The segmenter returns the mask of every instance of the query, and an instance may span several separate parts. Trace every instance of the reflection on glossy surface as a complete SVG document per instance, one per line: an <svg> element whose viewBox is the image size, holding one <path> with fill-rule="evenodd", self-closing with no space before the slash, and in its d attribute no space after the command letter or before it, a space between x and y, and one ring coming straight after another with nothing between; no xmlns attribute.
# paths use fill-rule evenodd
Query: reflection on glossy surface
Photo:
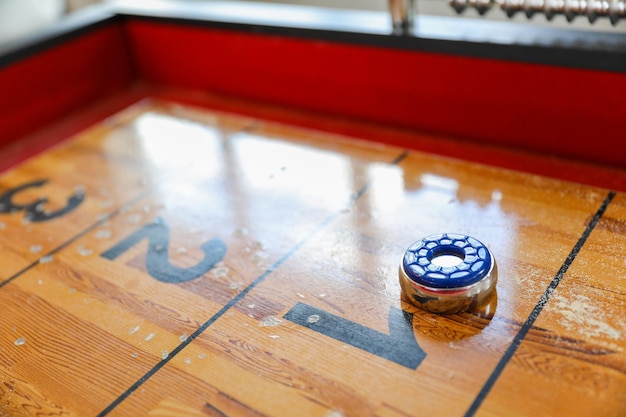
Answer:
<svg viewBox="0 0 626 417"><path fill-rule="evenodd" d="M140 147L134 152L151 167L152 182L158 182L160 177L172 184L167 187L168 198L159 205L178 214L181 227L187 230L219 226L222 236L228 236L245 229L247 238L259 245L272 245L285 248L307 235L329 216L346 208L355 192L366 184L366 179L360 174L363 164L337 152L289 142L264 135L246 133L243 123L234 123L229 130L214 120L201 115L189 118L158 112L147 112L134 119L133 126ZM292 235L289 240L279 236L276 220L280 218L280 228Z"/></svg>
<svg viewBox="0 0 626 417"><path fill-rule="evenodd" d="M378 164L372 164L367 168L368 178L371 182L375 181L376 186L369 189L367 200L371 207L372 212L375 213L379 210L383 211L390 210L396 207L404 201L405 195L403 172L401 168L394 166Z"/></svg>
<svg viewBox="0 0 626 417"><path fill-rule="evenodd" d="M215 127L203 125L182 119L152 112L140 116L135 122L134 126L140 144L144 152L144 156L158 169L169 169L186 170L196 165L201 164L204 170L216 174L220 165L217 159L219 155L219 132Z"/></svg>
<svg viewBox="0 0 626 417"><path fill-rule="evenodd" d="M242 133L233 138L232 148L233 160L237 168L236 176L242 187L252 190L256 193L263 193L265 198L282 199L286 202L295 200L311 208L328 209L340 209L346 205L353 191L353 173L349 159L342 155L286 142L274 140L261 136Z"/></svg>
<svg viewBox="0 0 626 417"><path fill-rule="evenodd" d="M457 180L450 178L448 178L432 174L426 173L421 175L419 180L421 184L425 187L431 188L437 190L447 191L453 193L457 191L459 186Z"/></svg>

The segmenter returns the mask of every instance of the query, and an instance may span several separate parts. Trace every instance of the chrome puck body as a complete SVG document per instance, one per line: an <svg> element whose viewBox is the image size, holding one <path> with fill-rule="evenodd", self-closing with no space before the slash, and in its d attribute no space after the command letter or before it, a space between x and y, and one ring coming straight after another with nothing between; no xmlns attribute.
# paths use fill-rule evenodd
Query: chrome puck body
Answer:
<svg viewBox="0 0 626 417"><path fill-rule="evenodd" d="M484 244L469 236L449 233L430 236L413 243L405 252L400 266L399 275L401 288L412 304L431 312L444 314L462 312L484 304L494 293L497 280L497 267L494 257ZM439 262L443 258L447 258L447 262Z"/></svg>

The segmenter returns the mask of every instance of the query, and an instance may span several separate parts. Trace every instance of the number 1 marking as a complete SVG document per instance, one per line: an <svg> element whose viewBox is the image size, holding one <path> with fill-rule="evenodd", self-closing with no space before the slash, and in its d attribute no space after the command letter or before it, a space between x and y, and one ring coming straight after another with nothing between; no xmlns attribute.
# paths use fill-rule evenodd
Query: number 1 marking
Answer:
<svg viewBox="0 0 626 417"><path fill-rule="evenodd" d="M411 369L416 369L427 355L417 343L414 335L412 321L413 315L396 308L391 308L388 321L390 333L389 335L383 333L303 303L298 303L283 317L288 320L312 330L375 355ZM312 321L310 317L316 317Z"/></svg>

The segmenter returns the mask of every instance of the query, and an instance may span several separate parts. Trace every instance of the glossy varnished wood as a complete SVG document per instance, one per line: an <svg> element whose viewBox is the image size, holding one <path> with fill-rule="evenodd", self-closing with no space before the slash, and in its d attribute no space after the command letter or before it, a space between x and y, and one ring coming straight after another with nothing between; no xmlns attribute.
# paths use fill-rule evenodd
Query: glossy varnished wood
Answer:
<svg viewBox="0 0 626 417"><path fill-rule="evenodd" d="M463 416L484 396L472 414L488 416L590 415L617 416L626 413L625 290L622 278L625 267L621 254L626 217L623 195L617 195L559 281L558 287L509 360L501 362L608 195L606 190L365 142L342 136L164 102L145 100L0 176L0 194L21 184L47 178L47 184L17 193L13 202L22 206L45 195L45 210L58 210L77 189L85 198L76 210L46 222L25 222L23 210L0 215L0 303L4 315L0 325L0 411L6 415L38 415L42 414L136 416L396 416L430 415ZM404 249L420 237L444 231L469 234L488 244L499 265L496 311L442 316L425 313L405 302L399 290L397 268ZM214 238L226 243L226 256L210 270L188 282L172 283L153 278L146 265L146 252L166 252L173 267L189 268L203 261L202 245ZM414 366L370 352L350 341L361 327L390 337L386 350L405 349L410 357L420 348L425 356ZM142 239L113 259L101 255L155 221L169 230L169 247ZM346 322L348 339L320 330L330 315ZM400 316L411 318L412 337L403 339ZM294 319L294 311L312 311L303 324ZM502 368L492 387L484 388L498 367Z"/></svg>

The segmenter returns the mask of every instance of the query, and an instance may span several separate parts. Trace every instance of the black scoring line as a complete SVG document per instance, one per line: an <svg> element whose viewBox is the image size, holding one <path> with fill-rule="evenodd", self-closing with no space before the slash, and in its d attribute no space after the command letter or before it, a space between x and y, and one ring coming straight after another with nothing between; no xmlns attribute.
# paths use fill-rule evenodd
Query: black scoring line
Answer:
<svg viewBox="0 0 626 417"><path fill-rule="evenodd" d="M161 369L188 345L199 336L216 321L240 301L251 291L261 283L285 262L294 255L307 243L327 226L344 212L346 208L350 208L369 188L371 184L371 181L367 183L356 192L352 194L345 208L337 212L330 215L319 224L310 234L306 236L284 255L253 281L210 318L192 334L175 348L166 358L161 360L148 371L123 393L101 412L96 416L101 417L106 416ZM405 159L409 152L405 151L391 162L388 165L397 165Z"/></svg>
<svg viewBox="0 0 626 417"><path fill-rule="evenodd" d="M496 366L473 402L467 411L464 417L471 417L476 413L511 359L532 327L535 322L571 265L594 229L602 217L615 195L615 191L610 191L573 248L551 282L544 292L508 348Z"/></svg>
<svg viewBox="0 0 626 417"><path fill-rule="evenodd" d="M398 165L402 162L408 157L409 153L410 152L406 150L404 151L389 164L392 165Z"/></svg>

